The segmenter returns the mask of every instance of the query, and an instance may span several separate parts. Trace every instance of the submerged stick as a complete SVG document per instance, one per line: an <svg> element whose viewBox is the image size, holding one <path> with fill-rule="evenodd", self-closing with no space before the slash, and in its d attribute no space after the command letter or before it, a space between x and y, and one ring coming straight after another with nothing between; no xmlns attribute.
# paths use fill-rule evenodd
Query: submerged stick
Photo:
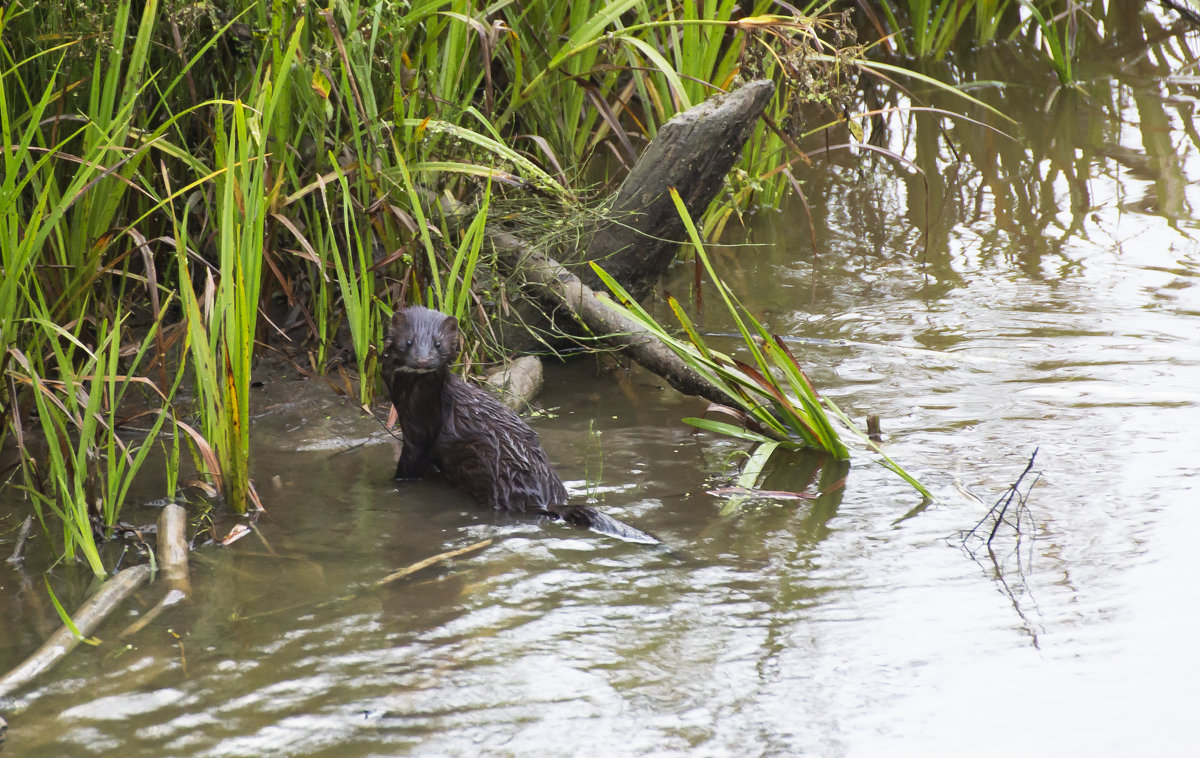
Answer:
<svg viewBox="0 0 1200 758"><path fill-rule="evenodd" d="M24 560L24 550L31 532L33 523L31 515L27 515L24 520L20 529L14 550L6 562L15 566L19 566Z"/></svg>
<svg viewBox="0 0 1200 758"><path fill-rule="evenodd" d="M488 547L492 544L493 540L489 538L458 549L447 551L422 560L404 568L395 571L369 586L373 589L413 574L437 563Z"/></svg>
<svg viewBox="0 0 1200 758"><path fill-rule="evenodd" d="M242 622L258 619L304 608L311 609L322 609L357 598L366 593L416 573L431 566L490 546L494 540L489 538L466 546L437 554L392 572L380 579L338 597L318 602L306 602L286 607L274 609L255 614L239 617Z"/></svg>
<svg viewBox="0 0 1200 758"><path fill-rule="evenodd" d="M136 589L149 578L150 570L147 565L139 565L124 570L108 580L103 585L75 614L73 621L80 635L86 637ZM49 639L22 663L0 679L0 697L6 697L55 665L79 644L80 640L64 624Z"/></svg>

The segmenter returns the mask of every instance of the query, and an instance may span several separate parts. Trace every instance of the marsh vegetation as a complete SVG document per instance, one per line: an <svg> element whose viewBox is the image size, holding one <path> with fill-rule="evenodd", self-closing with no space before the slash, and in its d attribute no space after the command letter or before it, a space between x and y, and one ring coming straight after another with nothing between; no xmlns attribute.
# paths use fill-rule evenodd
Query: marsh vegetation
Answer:
<svg viewBox="0 0 1200 758"><path fill-rule="evenodd" d="M966 285L958 227L990 219L969 247L974 260L1033 277L1079 270L1071 245L1095 232L1095 165L1116 165L1153 183L1138 209L1187 224L1189 181L1176 155L1197 145L1188 100L1196 63L1186 13L1105 2L661 3L637 2L465 2L197 3L121 0L106 4L10 3L0 17L0 128L4 164L0 178L0 465L4 479L0 532L9 538L32 511L57 563L108 576L121 559L130 499L179 498L188 483L194 512L256 509L251 438L255 370L267 358L334 385L357 406L379 409L377 349L394 304L415 301L457 315L467 328L467 364L500 360L506 346L492 325L529 296L524 279L495 261L488 230L499 226L556 255L576 248L638 156L672 116L751 79L770 78L777 89L716 201L693 216L668 288L637 313L642 322L746 403L721 420L678 409L704 429L751 441L731 479L748 490L776 478L774 488L824 496L841 487L853 434L844 441L808 416L819 394L860 415L826 366L806 367L800 325L780 316L820 302L835 280L930 294ZM755 292L751 271L787 255L779 270L799 281L786 304ZM788 217L787 231L754 260L733 242L780 214ZM844 255L830 229L857 229L861 256L891 250L881 263ZM1119 139L1130 102L1146 149L1132 152ZM1114 86L1113 60L1130 80L1162 82L1161 94ZM944 484L938 465L921 460L912 479ZM856 336L882 351L887 329ZM830 462L796 452L815 448L826 448ZM835 303L853 315L870 302Z"/></svg>

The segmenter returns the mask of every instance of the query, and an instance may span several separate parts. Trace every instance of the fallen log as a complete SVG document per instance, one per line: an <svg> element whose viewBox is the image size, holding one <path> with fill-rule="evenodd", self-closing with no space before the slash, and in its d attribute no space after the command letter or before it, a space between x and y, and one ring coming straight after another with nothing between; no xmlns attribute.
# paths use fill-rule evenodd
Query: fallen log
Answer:
<svg viewBox="0 0 1200 758"><path fill-rule="evenodd" d="M528 248L543 250L550 260L558 260L590 287L602 288L587 262L598 262L639 302L649 295L668 269L686 232L670 194L672 187L679 192L692 218L700 218L722 189L727 176L774 93L775 85L769 80L755 80L725 95L718 95L671 118L658 131L608 204L600 222L579 222L578 234L566 234L561 237L582 242L559 243L537 238L539 231L522 228L519 221L509 226L490 225L488 235L495 241L497 234L528 238ZM531 335L530 325L552 334L570 327L566 323L549 327L536 305L518 297L509 303L515 314L492 320L503 348L521 352L548 344ZM522 267L510 261L503 268L519 272ZM449 209L446 214L461 217L462 209Z"/></svg>
<svg viewBox="0 0 1200 758"><path fill-rule="evenodd" d="M680 193L692 218L699 219L724 186L725 177L737 161L758 120L776 90L771 80L754 80L725 95L717 95L671 118L662 126L621 185L605 222L594 231L584 259L598 262L639 302L650 294L675 257L678 246L685 238L685 227L668 191L673 187ZM586 284L597 289L603 286L588 267L575 271Z"/></svg>
<svg viewBox="0 0 1200 758"><path fill-rule="evenodd" d="M564 311L594 337L621 350L640 365L665 379L672 387L685 394L698 396L720 404L737 406L730 397L689 366L641 325L602 303L590 287L559 263L534 251L520 238L500 230L490 230L489 235L498 261L514 269L518 269L534 292L552 307Z"/></svg>
<svg viewBox="0 0 1200 758"><path fill-rule="evenodd" d="M73 622L80 635L85 637L91 634L109 614L117 608L129 595L149 578L150 570L147 565L138 565L124 570L108 580L103 585L77 612L73 618ZM0 698L6 697L55 665L79 644L79 640L65 624L57 630L49 639L22 663L0 679Z"/></svg>

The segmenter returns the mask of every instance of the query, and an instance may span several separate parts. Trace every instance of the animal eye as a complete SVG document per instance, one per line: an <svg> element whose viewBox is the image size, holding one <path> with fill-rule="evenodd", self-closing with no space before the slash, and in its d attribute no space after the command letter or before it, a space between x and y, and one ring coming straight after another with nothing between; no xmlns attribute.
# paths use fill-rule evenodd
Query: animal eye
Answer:
<svg viewBox="0 0 1200 758"><path fill-rule="evenodd" d="M435 340L434 344L435 348L441 349L442 343L440 340Z"/></svg>
<svg viewBox="0 0 1200 758"><path fill-rule="evenodd" d="M411 338L406 340L405 345L406 348L411 348L413 343L413 341Z"/></svg>

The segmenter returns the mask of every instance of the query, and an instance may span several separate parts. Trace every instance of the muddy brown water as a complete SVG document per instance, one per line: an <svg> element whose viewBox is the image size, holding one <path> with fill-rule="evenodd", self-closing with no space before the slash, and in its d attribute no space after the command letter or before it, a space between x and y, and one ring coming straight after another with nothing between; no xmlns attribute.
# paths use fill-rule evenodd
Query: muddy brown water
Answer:
<svg viewBox="0 0 1200 758"><path fill-rule="evenodd" d="M744 242L715 256L731 284L774 330L790 337L815 383L854 415L880 414L888 452L931 486L943 501L926 509L902 481L860 455L841 489L810 502L748 502L730 513L706 490L729 476L744 445L690 432L678 419L703 409L645 374L598 369L591 360L549 366L535 426L572 492L661 537L670 549L655 549L485 513L436 479L399 487L389 480L395 445L320 383L278 377L258 392L254 474L269 512L254 535L226 549L202 548L192 555L194 602L154 623L124 649L111 638L155 597L149 589L98 634L106 643L80 651L4 705L11 756L709 755L1176 754L1193 740L1200 618L1200 262L1194 181L1200 174L1192 115L1200 88L1181 60L1192 40L1174 37L1161 57L1114 56L1085 83L1086 96L1061 94L1043 111L1053 84L1039 75L985 95L1021 120L1013 146L953 127L968 146L958 163L926 125L888 133L887 142L933 176L928 195L913 170L838 153L805 179L822 249L814 264L803 211L793 203L756 219ZM0 570L0 670L27 655L56 623L38 571ZM1023 541L1001 529L991 556L965 554L957 540L1016 477L1039 448ZM815 491L842 475L795 455L772 466L766 487ZM372 592L362 588L396 568L489 537L489 548ZM60 567L49 574L68 605L86 594L87 577ZM981 57L974 79L998 79L1018 63ZM709 297L703 325L715 334L731 329ZM7 554L16 524L11 514L0 521L0 552ZM681 265L671 291L686 293L691 271ZM128 518L149 522L154 512L131 507Z"/></svg>

